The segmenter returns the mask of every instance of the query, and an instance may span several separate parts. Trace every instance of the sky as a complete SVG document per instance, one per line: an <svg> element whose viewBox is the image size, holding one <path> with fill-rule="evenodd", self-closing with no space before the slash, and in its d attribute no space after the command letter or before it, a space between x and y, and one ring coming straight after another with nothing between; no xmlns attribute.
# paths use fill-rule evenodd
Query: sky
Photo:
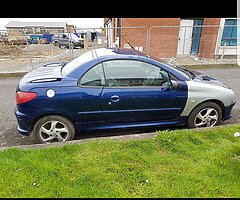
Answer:
<svg viewBox="0 0 240 200"><path fill-rule="evenodd" d="M76 25L77 28L98 28L103 27L104 22L104 18L0 18L0 30L6 30L5 26L9 21L13 21L30 22L65 22L71 25Z"/></svg>

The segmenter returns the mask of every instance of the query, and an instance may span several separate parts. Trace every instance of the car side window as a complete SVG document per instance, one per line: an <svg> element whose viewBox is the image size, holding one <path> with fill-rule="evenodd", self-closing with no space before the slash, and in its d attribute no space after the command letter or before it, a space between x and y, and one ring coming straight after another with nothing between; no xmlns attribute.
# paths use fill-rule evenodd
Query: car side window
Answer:
<svg viewBox="0 0 240 200"><path fill-rule="evenodd" d="M101 62L100 64L98 64L93 67L84 74L80 80L79 83L80 86L88 86L92 87L97 86L103 86L104 84L104 75L103 70Z"/></svg>
<svg viewBox="0 0 240 200"><path fill-rule="evenodd" d="M158 67L148 63L134 60L113 60L111 61L107 61L103 63L105 75L106 77L106 86L115 87L135 87L158 86L163 86L161 87L167 86L171 84L169 76L169 74L165 71Z"/></svg>

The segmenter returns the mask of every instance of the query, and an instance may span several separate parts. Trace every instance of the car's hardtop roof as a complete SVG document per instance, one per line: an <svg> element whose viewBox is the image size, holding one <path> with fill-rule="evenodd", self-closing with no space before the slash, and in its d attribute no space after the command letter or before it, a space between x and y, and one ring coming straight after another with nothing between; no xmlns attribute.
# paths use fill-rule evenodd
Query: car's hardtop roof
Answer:
<svg viewBox="0 0 240 200"><path fill-rule="evenodd" d="M180 73L180 71L173 67L170 67L170 65L162 63L154 59L142 52L134 49L120 48L96 48L98 49L93 49L86 52L81 55L73 60L62 67L62 72L63 76L67 76L75 78L79 78L79 77L84 70L87 70L94 66L100 62L103 62L108 60L123 59L143 60L143 61L147 59L147 60L151 61L152 64L160 63L164 70L165 69L169 69L169 71L176 75L180 80L189 80L189 78L185 75L181 75L183 72Z"/></svg>
<svg viewBox="0 0 240 200"><path fill-rule="evenodd" d="M125 48L99 48L97 49L93 49L92 51L94 58L95 56L99 58L100 57L104 57L119 56L123 56L125 55L130 56L128 55L137 56L142 56L147 57L145 56L147 55L142 52L137 50Z"/></svg>

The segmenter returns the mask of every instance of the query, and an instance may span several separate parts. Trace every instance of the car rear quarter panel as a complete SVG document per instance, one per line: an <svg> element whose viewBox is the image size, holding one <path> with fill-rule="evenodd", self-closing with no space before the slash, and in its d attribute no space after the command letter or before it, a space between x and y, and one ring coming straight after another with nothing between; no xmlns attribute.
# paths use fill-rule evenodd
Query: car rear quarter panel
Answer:
<svg viewBox="0 0 240 200"><path fill-rule="evenodd" d="M77 123L89 121L102 121L102 115L100 97L101 92L102 88L97 89L81 88L81 89L77 86L75 87L55 87L51 88L47 87L39 88L34 88L29 91L38 93L38 97L31 101L26 104L22 104L18 105L18 110L24 113L28 113L29 116L36 118L43 115L52 114L60 114L69 118L74 122ZM46 93L48 89L52 89L55 91L55 95L52 97L47 97ZM97 111L90 115L84 114L90 110Z"/></svg>

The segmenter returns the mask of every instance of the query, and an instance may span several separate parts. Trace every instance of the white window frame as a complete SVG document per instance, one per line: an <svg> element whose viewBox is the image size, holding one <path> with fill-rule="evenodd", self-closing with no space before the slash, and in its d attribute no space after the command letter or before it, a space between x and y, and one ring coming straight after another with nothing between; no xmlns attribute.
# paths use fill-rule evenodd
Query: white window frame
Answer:
<svg viewBox="0 0 240 200"><path fill-rule="evenodd" d="M219 56L223 54L222 53L224 48L224 46L221 46L222 35L223 33L225 21L227 19L236 19L238 20L237 23L239 26L239 18L221 18L220 23L220 28L219 28L217 40L215 50L215 56ZM224 55L237 55L237 48L238 44L237 46L226 46L225 49ZM237 43L239 43L238 41Z"/></svg>

